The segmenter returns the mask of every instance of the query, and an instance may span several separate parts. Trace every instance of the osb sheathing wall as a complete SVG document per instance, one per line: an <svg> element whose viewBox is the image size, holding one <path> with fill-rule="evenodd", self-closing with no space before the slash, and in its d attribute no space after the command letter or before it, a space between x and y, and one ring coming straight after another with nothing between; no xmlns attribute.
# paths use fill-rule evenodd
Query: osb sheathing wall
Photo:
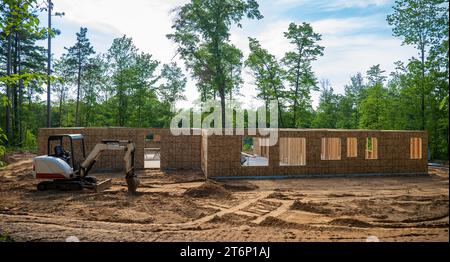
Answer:
<svg viewBox="0 0 450 262"><path fill-rule="evenodd" d="M171 133L169 129L163 129L163 134L161 137L161 169L201 169L201 135L192 135L193 130L189 130L191 135L181 135L175 136Z"/></svg>
<svg viewBox="0 0 450 262"><path fill-rule="evenodd" d="M161 169L178 169L182 168L191 169L200 169L200 150L201 136L173 136L168 129L146 128L49 128L39 129L38 139L39 155L47 154L47 144L48 136L59 134L81 134L85 137L86 157L98 142L99 143L104 139L131 140L135 143L136 148L135 155L135 168L140 169L144 168L144 148L160 148L160 154L161 158L160 163ZM116 151L105 151L98 162L94 165L94 170L114 170L123 169L123 158L124 152ZM147 140L144 138L150 133L157 139ZM76 159L81 159L79 153ZM80 151L75 147L75 152Z"/></svg>
<svg viewBox="0 0 450 262"><path fill-rule="evenodd" d="M426 132L388 131L315 130L279 130L279 137L302 137L306 139L306 166L279 166L279 144L269 147L269 166L258 167L248 166L241 166L240 159L242 144L242 136L208 136L206 130L202 130L201 135L192 135L193 130L189 131L191 135L173 136L168 129L142 128L55 128L39 130L38 141L40 154L47 154L47 140L49 135L62 134L84 134L87 155L97 143L104 139L133 140L136 146L135 159L135 168L140 169L144 167L144 148L160 148L161 162L161 169L202 169L205 174L210 177L221 176L261 176L284 175L319 174L382 173L425 173L427 169L427 154L428 136ZM321 160L321 141L323 137L341 138L341 160ZM94 169L100 170L123 169L123 152L111 151L106 151L95 165ZM366 137L376 137L378 142L378 159L370 160L365 159ZM422 159L410 159L410 137L422 138ZM357 157L353 158L347 157L347 137L357 138ZM155 136L159 135L160 141L146 141L145 136L150 133Z"/></svg>
<svg viewBox="0 0 450 262"><path fill-rule="evenodd" d="M262 176L285 175L320 174L343 174L384 173L390 174L405 173L427 173L427 152L428 136L426 132L390 131L361 131L339 130L281 130L278 137L304 137L306 141L306 166L279 166L279 144L269 147L269 166L257 167L240 165L240 157L242 142L242 136L208 136L204 142L207 146L207 157L202 164L203 170L208 177L229 176ZM341 138L341 160L321 160L321 141L323 137ZM366 137L376 137L378 141L378 159L365 160ZM410 159L410 137L422 138L422 159ZM357 157L347 158L347 137L357 138Z"/></svg>

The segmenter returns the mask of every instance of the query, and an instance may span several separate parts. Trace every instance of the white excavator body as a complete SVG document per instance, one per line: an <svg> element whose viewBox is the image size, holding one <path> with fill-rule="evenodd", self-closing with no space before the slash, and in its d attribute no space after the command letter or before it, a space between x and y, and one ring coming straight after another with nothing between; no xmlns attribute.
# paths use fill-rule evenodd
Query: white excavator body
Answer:
<svg viewBox="0 0 450 262"><path fill-rule="evenodd" d="M59 158L46 155L38 156L33 159L33 169L34 175L36 179L69 179L73 178L73 170L69 164L63 160Z"/></svg>

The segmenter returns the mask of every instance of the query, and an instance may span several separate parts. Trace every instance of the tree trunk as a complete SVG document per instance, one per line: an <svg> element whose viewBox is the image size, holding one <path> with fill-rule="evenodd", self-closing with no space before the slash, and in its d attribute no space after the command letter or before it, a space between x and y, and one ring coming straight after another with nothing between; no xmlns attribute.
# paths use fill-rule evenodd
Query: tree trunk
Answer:
<svg viewBox="0 0 450 262"><path fill-rule="evenodd" d="M225 114L225 87L222 85L219 89L220 100L221 106L222 126L222 128L225 128L225 121L226 123Z"/></svg>
<svg viewBox="0 0 450 262"><path fill-rule="evenodd" d="M293 114L293 128L297 127L297 116L298 98L299 87L300 73L300 58L297 62L296 82L295 85L294 103ZM301 51L300 52L301 54Z"/></svg>
<svg viewBox="0 0 450 262"><path fill-rule="evenodd" d="M141 112L142 105L143 103L141 98L144 96L141 94L139 96L138 114L138 126L139 128L142 127Z"/></svg>
<svg viewBox="0 0 450 262"><path fill-rule="evenodd" d="M60 99L59 112L59 127L62 127L62 110L64 95L64 85L61 85Z"/></svg>
<svg viewBox="0 0 450 262"><path fill-rule="evenodd" d="M23 139L23 135L22 118L22 114L23 94L23 81L21 78L19 81L18 100L18 105L17 103L18 109L18 123L19 139L19 143L22 143ZM20 41L18 44L18 72L20 76L22 72L21 61L21 52Z"/></svg>
<svg viewBox="0 0 450 262"><path fill-rule="evenodd" d="M124 104L125 104L124 99L125 93L123 85L122 76L123 73L121 69L119 69L120 74L119 85L119 122L119 126L123 127L125 122L124 117L124 109L125 111Z"/></svg>
<svg viewBox="0 0 450 262"><path fill-rule="evenodd" d="M19 82L13 84L12 95L12 100L13 106L12 104L13 114L13 121L12 136L13 142L15 145L19 145L20 143L17 136L19 132L18 131L18 125L19 127L18 120L18 88ZM14 61L13 72L16 76L18 73L18 42L19 42L18 38L18 34L16 31L14 34L14 57L13 61Z"/></svg>
<svg viewBox="0 0 450 262"><path fill-rule="evenodd" d="M282 116L281 104L278 97L277 96L278 111L279 118L281 127L284 127Z"/></svg>
<svg viewBox="0 0 450 262"><path fill-rule="evenodd" d="M421 48L421 92L421 112L422 124L421 129L424 130L425 130L425 60L425 48L423 45Z"/></svg>
<svg viewBox="0 0 450 262"><path fill-rule="evenodd" d="M376 104L375 108L376 112L375 110L376 116L376 128L379 129L380 129L381 124L380 126L379 111L379 93L378 86L376 86L377 90L376 88Z"/></svg>
<svg viewBox="0 0 450 262"><path fill-rule="evenodd" d="M280 99L278 92L278 88L274 87L275 92L275 96L277 100L278 112L279 117L280 127L284 127L282 116L281 104Z"/></svg>
<svg viewBox="0 0 450 262"><path fill-rule="evenodd" d="M214 43L214 49L216 61L217 62L216 69L216 77L215 75L216 81L216 86L217 84L220 99L221 109L221 114L222 118L221 120L222 128L225 128L225 121L226 123L225 114L225 83L223 75L223 71L221 63L220 53L219 46L219 40L215 38Z"/></svg>
<svg viewBox="0 0 450 262"><path fill-rule="evenodd" d="M77 84L77 96L76 107L75 122L75 126L78 126L79 124L79 105L80 95L81 77L81 73L82 67L81 62L82 64L81 58L81 54L79 54L78 63L78 67ZM78 51L81 52L81 50Z"/></svg>
<svg viewBox="0 0 450 262"><path fill-rule="evenodd" d="M5 115L6 113L5 122L5 130L7 137L8 141L6 141L7 145L11 144L10 143L11 137L11 129L10 125L11 121L10 116L10 112L11 90L10 83L8 82L6 87L7 99L6 110ZM12 38L12 32L10 32L8 36L7 51L7 75L10 76L11 74L11 66Z"/></svg>

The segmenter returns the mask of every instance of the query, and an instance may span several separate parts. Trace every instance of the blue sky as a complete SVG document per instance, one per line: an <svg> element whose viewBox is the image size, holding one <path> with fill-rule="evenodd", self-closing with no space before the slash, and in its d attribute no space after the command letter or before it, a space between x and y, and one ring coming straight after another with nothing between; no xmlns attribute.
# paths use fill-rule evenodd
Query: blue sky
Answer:
<svg viewBox="0 0 450 262"><path fill-rule="evenodd" d="M265 19L257 21L244 20L242 29L236 27L232 28L230 40L248 56L248 37L256 37L264 47L279 58L291 47L282 35L290 22L307 22L312 24L314 30L322 34L322 44L325 48L324 55L312 65L318 79L328 79L337 93L342 93L351 76L359 72L366 72L371 65L378 64L388 73L394 69L394 61L406 61L417 53L412 47L401 46L401 40L392 36L390 27L385 20L390 11L394 0L259 0L260 10ZM170 12L174 7L184 4L188 0L130 0L126 1L116 0L54 0L55 11L63 11L67 14L61 18L57 17L53 19L55 26L63 32L53 42L55 56L61 55L66 47L71 46L75 40L75 34L81 26L89 28L88 36L97 52L105 52L111 44L113 39L124 34L132 38L139 49L149 53L163 63L169 62L175 54L176 46L164 36L171 31L172 17ZM241 91L242 95L241 99L248 107L260 104L253 98L256 94L252 78L247 69L243 69L243 77L245 82ZM179 103L179 107L189 107L192 101L198 98L194 81L189 79L186 92L187 101ZM318 93L313 93L314 106L318 103Z"/></svg>

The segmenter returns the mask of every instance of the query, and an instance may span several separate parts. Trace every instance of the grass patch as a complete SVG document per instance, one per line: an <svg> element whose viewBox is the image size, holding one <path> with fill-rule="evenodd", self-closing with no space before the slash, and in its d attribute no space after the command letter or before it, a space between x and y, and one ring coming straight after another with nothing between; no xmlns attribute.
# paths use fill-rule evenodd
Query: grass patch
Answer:
<svg viewBox="0 0 450 262"><path fill-rule="evenodd" d="M2 233L0 233L0 242L14 242L14 241L11 237L6 234Z"/></svg>

